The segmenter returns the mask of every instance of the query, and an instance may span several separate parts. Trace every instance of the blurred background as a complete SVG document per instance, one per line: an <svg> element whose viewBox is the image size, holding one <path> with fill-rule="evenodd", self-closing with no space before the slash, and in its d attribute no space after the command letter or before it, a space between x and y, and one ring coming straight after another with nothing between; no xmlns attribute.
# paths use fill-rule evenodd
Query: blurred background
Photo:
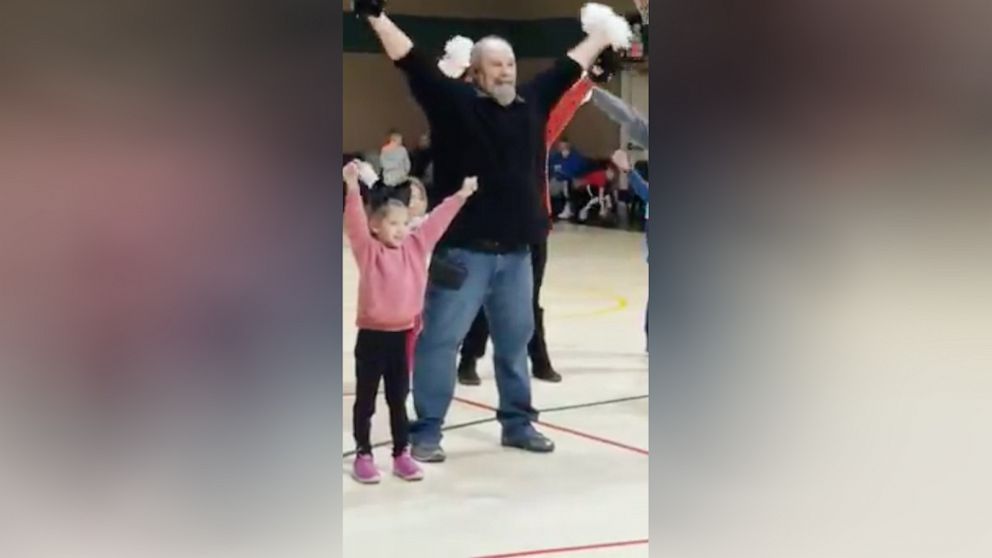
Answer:
<svg viewBox="0 0 992 558"><path fill-rule="evenodd" d="M0 554L6 556L327 556L334 551L339 498L324 465L338 453L338 442L322 425L337 422L339 342L340 275L338 102L339 18L337 10L308 1L246 6L236 3L131 3L102 1L83 6L13 1L0 8L0 314Z"/></svg>
<svg viewBox="0 0 992 558"><path fill-rule="evenodd" d="M989 71L991 6L986 2L731 2L706 0L655 7L652 46L653 171L652 214L652 555L690 557L970 557L987 555L992 543L987 525L992 484L983 472L992 466L990 398L992 393L992 298L992 253L986 240L992 232L992 178Z"/></svg>

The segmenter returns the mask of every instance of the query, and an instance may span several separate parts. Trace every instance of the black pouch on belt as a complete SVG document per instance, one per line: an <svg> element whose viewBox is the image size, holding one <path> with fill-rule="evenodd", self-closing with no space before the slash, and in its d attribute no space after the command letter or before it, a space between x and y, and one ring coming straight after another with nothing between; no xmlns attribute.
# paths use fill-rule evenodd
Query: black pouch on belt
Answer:
<svg viewBox="0 0 992 558"><path fill-rule="evenodd" d="M461 288L468 274L467 269L464 265L447 256L447 252L440 251L432 258L428 272L428 275L430 283L444 289L453 290L457 290Z"/></svg>

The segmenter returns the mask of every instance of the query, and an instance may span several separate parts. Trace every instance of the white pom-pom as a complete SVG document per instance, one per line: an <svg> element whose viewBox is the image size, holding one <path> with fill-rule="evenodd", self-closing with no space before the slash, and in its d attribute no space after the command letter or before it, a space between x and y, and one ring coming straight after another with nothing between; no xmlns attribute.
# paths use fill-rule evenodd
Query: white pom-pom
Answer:
<svg viewBox="0 0 992 558"><path fill-rule="evenodd" d="M380 179L371 164L365 161L358 161L359 178L361 182L370 187L374 185Z"/></svg>
<svg viewBox="0 0 992 558"><path fill-rule="evenodd" d="M615 50L624 50L630 47L632 36L632 31L627 20L619 15L610 7L595 3L588 3L583 6L580 15L583 30L587 35L604 37Z"/></svg>
<svg viewBox="0 0 992 558"><path fill-rule="evenodd" d="M456 63L463 64L467 67L470 62L471 51L475 43L470 39L460 35L454 37L447 42L445 48L445 56Z"/></svg>
<svg viewBox="0 0 992 558"><path fill-rule="evenodd" d="M445 48L445 53L438 64L439 69L447 76L453 79L456 79L461 77L470 64L471 51L474 45L473 41L463 36L455 36L446 43Z"/></svg>
<svg viewBox="0 0 992 558"><path fill-rule="evenodd" d="M461 66L453 63L446 58L442 58L438 63L438 67L444 75L452 79L459 79L463 76L467 66Z"/></svg>

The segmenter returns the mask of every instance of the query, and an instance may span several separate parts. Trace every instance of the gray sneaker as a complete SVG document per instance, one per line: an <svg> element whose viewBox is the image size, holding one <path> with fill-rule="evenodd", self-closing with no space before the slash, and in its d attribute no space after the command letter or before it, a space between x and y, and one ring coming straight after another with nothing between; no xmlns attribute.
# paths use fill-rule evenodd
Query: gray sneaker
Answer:
<svg viewBox="0 0 992 558"><path fill-rule="evenodd" d="M554 451L555 447L554 442L538 432L534 432L526 436L517 438L511 438L504 436L502 439L502 446L520 449L530 452L539 453L550 453Z"/></svg>
<svg viewBox="0 0 992 558"><path fill-rule="evenodd" d="M440 446L425 446L413 445L411 449L411 456L417 461L427 463L440 463L446 461L446 454Z"/></svg>

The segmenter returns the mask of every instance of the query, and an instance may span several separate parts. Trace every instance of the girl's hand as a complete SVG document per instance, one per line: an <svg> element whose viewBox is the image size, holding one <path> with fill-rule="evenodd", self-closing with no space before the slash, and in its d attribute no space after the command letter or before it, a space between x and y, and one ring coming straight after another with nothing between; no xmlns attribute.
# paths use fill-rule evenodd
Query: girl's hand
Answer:
<svg viewBox="0 0 992 558"><path fill-rule="evenodd" d="M467 177L464 181L462 187L455 195L467 200L470 197L477 191L478 187L478 182L477 177Z"/></svg>
<svg viewBox="0 0 992 558"><path fill-rule="evenodd" d="M355 190L359 189L358 178L359 180L359 168L355 161L352 161L343 167L343 177L349 190Z"/></svg>
<svg viewBox="0 0 992 558"><path fill-rule="evenodd" d="M359 180L367 186L371 188L378 182L379 178L371 164L365 161L358 161L357 164Z"/></svg>

